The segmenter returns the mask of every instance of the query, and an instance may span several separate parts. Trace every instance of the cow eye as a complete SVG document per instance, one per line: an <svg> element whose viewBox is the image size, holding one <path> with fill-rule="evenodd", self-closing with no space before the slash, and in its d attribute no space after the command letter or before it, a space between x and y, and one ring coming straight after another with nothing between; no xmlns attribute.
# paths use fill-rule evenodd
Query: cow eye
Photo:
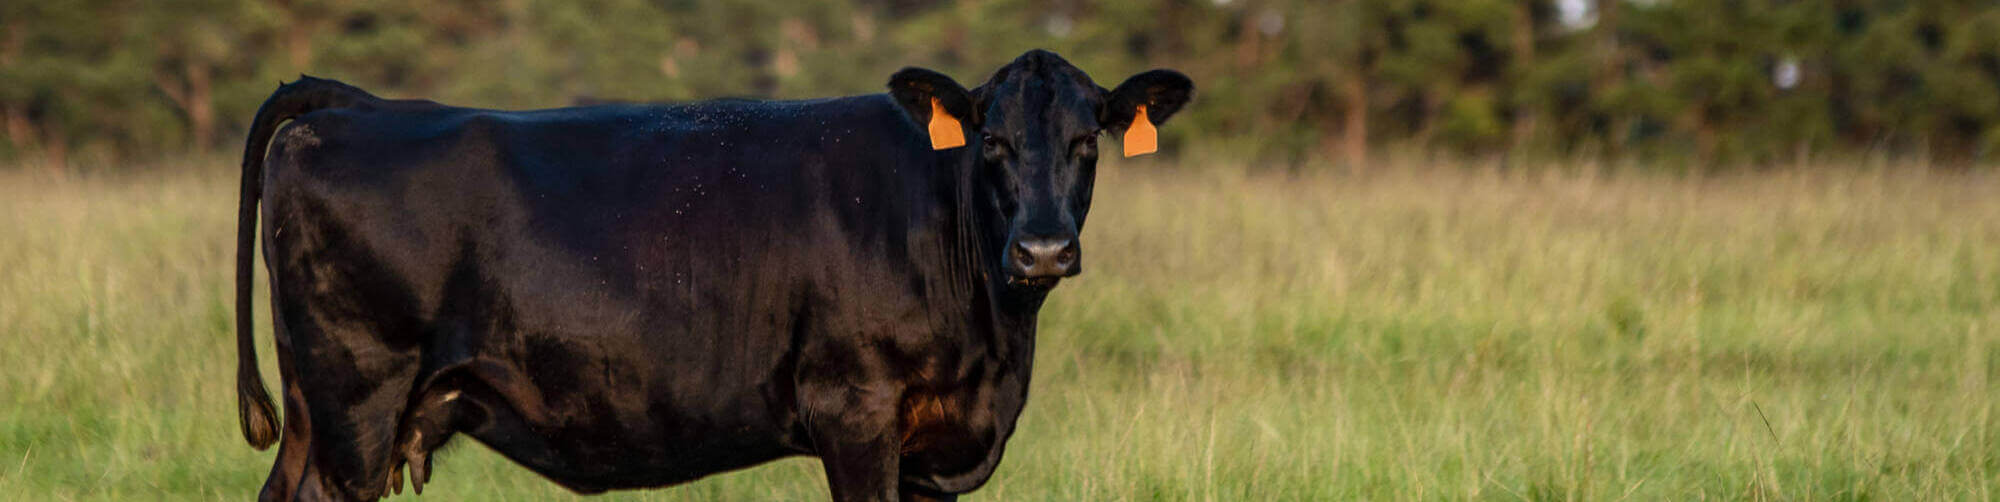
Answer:
<svg viewBox="0 0 2000 502"><path fill-rule="evenodd" d="M992 152L1000 151L1006 147L1004 141L992 134L982 134L983 145L986 150Z"/></svg>

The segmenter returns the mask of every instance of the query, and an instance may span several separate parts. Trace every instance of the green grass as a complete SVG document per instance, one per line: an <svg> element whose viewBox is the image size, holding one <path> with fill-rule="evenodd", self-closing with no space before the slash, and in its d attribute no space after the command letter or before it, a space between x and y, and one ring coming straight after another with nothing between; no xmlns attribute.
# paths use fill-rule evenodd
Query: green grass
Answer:
<svg viewBox="0 0 2000 502"><path fill-rule="evenodd" d="M975 500L1299 500L1366 499L1690 500L1699 499L1882 500L1992 499L2000 489L2000 437L1994 380L2000 364L2000 184L1993 175L1841 168L1818 174L1780 172L1691 179L1557 170L1525 172L1409 167L1363 176L1252 175L1226 169L1196 173L1127 162L1104 173L1088 230L1085 275L1060 287L1045 314L1030 405L1000 471ZM229 297L236 174L217 168L186 168L186 174L64 180L21 170L0 173L0 499L244 499L258 489L272 455L245 447L235 427ZM575 498L467 440L440 456L433 500L531 500ZM792 459L673 488L613 494L614 499L822 499L824 481L815 460ZM271 376L270 341L259 341Z"/></svg>

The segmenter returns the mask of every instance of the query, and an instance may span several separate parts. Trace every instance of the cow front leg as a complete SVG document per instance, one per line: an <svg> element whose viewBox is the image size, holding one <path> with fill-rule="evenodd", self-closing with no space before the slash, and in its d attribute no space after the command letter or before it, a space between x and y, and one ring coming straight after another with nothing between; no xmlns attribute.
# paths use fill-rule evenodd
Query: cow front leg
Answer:
<svg viewBox="0 0 2000 502"><path fill-rule="evenodd" d="M808 428L816 454L821 458L833 499L837 501L899 501L898 492L900 438L895 432L895 392L879 386L838 386L817 386L802 388L802 395L807 401Z"/></svg>
<svg viewBox="0 0 2000 502"><path fill-rule="evenodd" d="M904 484L901 488L901 500L904 502L954 502L959 499L957 494L950 494L931 492L920 487L908 484Z"/></svg>
<svg viewBox="0 0 2000 502"><path fill-rule="evenodd" d="M816 441L834 501L898 501L896 466L893 460L896 448L893 444L869 438L852 438Z"/></svg>

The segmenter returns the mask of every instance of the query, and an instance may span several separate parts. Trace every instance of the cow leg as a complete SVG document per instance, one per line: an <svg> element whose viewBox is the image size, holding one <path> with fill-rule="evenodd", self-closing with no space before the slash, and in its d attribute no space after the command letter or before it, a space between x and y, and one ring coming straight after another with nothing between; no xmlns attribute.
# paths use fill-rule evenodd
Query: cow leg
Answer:
<svg viewBox="0 0 2000 502"><path fill-rule="evenodd" d="M310 452L309 441L294 451L306 451L297 462L301 468L294 473L297 477L288 484L276 485L278 479L269 480L264 490L259 497L260 501L306 502L341 501L353 498L339 496L339 491L328 485L327 480L316 465L314 454Z"/></svg>
<svg viewBox="0 0 2000 502"><path fill-rule="evenodd" d="M296 380L309 406L302 415L310 421L310 457L307 478L319 477L316 487L333 494L336 499L372 500L388 494L391 488L385 481L394 470L392 444L418 368L414 354L389 349L369 330L325 323L308 322L291 325L299 353L316 355L297 358L300 373L311 377ZM303 498L308 486L316 483L303 482L299 497Z"/></svg>
<svg viewBox="0 0 2000 502"><path fill-rule="evenodd" d="M814 434L814 445L822 461L832 495L834 501L884 501L897 500L897 448L894 435L887 432L872 432L864 428L829 427L816 430Z"/></svg>
<svg viewBox="0 0 2000 502"><path fill-rule="evenodd" d="M883 456L893 456L894 448L864 439L846 440L816 441L834 501L885 501L898 499L894 480L894 463L880 460Z"/></svg>
<svg viewBox="0 0 2000 502"><path fill-rule="evenodd" d="M837 501L897 501L900 439L895 432L895 396L900 395L886 385L854 385L832 383L802 385L800 389L815 452L821 458L833 498Z"/></svg>
<svg viewBox="0 0 2000 502"><path fill-rule="evenodd" d="M347 498L371 500L388 494L393 486L385 482L398 466L394 461L399 460L392 449L396 423L402 407L402 399L386 402L378 396L393 394L402 397L403 392L375 388L370 398L349 403L335 401L316 404L335 411L322 412L312 409L313 430L311 439L313 454L308 469L325 479L323 484Z"/></svg>
<svg viewBox="0 0 2000 502"><path fill-rule="evenodd" d="M284 229L283 238L273 229L266 236L266 262L270 272L275 323L284 326L278 347L292 367L288 385L296 385L305 404L298 417L286 416L288 422L302 417L308 422L307 461L295 499L308 498L311 489L340 500L376 500L390 490L384 481L393 469L392 443L418 374L425 329L416 310L419 304L405 280L384 264L383 254L366 247L366 240L349 233L349 222L307 193L281 190L265 199L265 228Z"/></svg>
<svg viewBox="0 0 2000 502"><path fill-rule="evenodd" d="M294 495L291 500L301 502L340 501L352 498L336 495L340 492L331 486L319 469L308 462L308 466L303 475Z"/></svg>
<svg viewBox="0 0 2000 502"><path fill-rule="evenodd" d="M396 455L392 448L397 422L407 395L404 390L377 387L364 399L346 403L336 401L325 407L334 410L327 412L312 411L314 456L312 468L326 478L327 484L355 499L370 500L389 494L392 486L385 482L398 467ZM383 396L394 396L393 401Z"/></svg>
<svg viewBox="0 0 2000 502"><path fill-rule="evenodd" d="M285 417L280 445L274 465L258 497L259 501L291 501L307 471L307 458L311 448L310 423L304 410L303 396L296 385L288 377L284 393L285 405ZM281 359L281 366L288 364Z"/></svg>
<svg viewBox="0 0 2000 502"><path fill-rule="evenodd" d="M271 300L273 337L276 343L284 410L280 444L272 469L258 496L259 501L290 501L295 499L307 474L311 446L312 430L304 394L298 384L299 380L294 370L290 340L284 321L280 300L274 295Z"/></svg>
<svg viewBox="0 0 2000 502"><path fill-rule="evenodd" d="M904 483L901 487L901 500L905 502L955 502L958 498L958 494L951 494L933 493L916 486Z"/></svg>

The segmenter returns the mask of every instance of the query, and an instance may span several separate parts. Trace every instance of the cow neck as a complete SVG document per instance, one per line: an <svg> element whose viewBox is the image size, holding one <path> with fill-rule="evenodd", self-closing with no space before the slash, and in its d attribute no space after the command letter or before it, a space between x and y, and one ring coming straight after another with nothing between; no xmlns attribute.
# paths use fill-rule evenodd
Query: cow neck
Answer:
<svg viewBox="0 0 2000 502"><path fill-rule="evenodd" d="M977 147L963 149L955 155L946 156L953 165L955 188L946 192L955 194L957 199L948 205L954 209L956 226L954 248L961 264L958 271L960 278L972 291L970 308L984 311L973 317L994 335L996 347L1011 356L1031 358L1038 313L1049 290L1030 290L1009 285L998 261L1001 257L996 253L1004 244L1007 224L1002 213L985 194L991 192L984 184L985 177L979 175Z"/></svg>

